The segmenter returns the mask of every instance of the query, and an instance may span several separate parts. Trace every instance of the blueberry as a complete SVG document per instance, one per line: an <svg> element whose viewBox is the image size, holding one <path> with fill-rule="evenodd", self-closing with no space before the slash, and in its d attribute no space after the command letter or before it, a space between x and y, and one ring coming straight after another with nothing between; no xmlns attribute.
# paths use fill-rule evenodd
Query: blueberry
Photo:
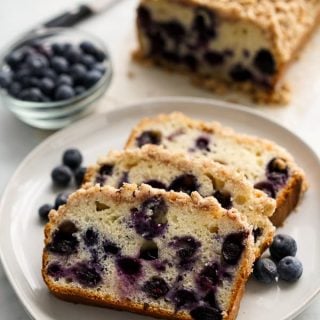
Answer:
<svg viewBox="0 0 320 320"><path fill-rule="evenodd" d="M272 257L273 258L277 261L278 261L287 256L295 256L297 252L297 246L296 242L291 236L283 234L279 234L274 237L274 238L272 243L269 249Z"/></svg>
<svg viewBox="0 0 320 320"><path fill-rule="evenodd" d="M164 38L160 32L156 32L149 35L150 45L150 54L153 55L157 55L162 54L166 46L166 43Z"/></svg>
<svg viewBox="0 0 320 320"><path fill-rule="evenodd" d="M199 287L203 290L206 291L212 287L218 284L219 280L219 267L217 263L210 263L212 264L207 264L202 270L199 275L198 280Z"/></svg>
<svg viewBox="0 0 320 320"><path fill-rule="evenodd" d="M166 185L163 183L157 180L153 179L149 180L148 180L144 182L144 183L149 185L154 188L161 189L166 189Z"/></svg>
<svg viewBox="0 0 320 320"><path fill-rule="evenodd" d="M77 86L74 88L75 94L75 95L79 95L83 94L86 90L87 89L83 86Z"/></svg>
<svg viewBox="0 0 320 320"><path fill-rule="evenodd" d="M206 46L209 40L215 39L217 35L215 27L216 24L215 19L213 13L203 8L199 7L196 11L196 13L192 26L192 30L197 33L198 38L197 41L197 45L202 47Z"/></svg>
<svg viewBox="0 0 320 320"><path fill-rule="evenodd" d="M79 245L79 242L76 236L73 235L78 231L78 230L74 223L68 220L63 222L62 222L58 228L52 235L52 242L47 245L47 249L51 252L63 255L69 255L73 253L76 253Z"/></svg>
<svg viewBox="0 0 320 320"><path fill-rule="evenodd" d="M101 283L102 279L101 275L97 272L95 268L91 266L86 263L78 263L77 265L72 268L75 278L77 282L84 286L91 287L91 288L95 287Z"/></svg>
<svg viewBox="0 0 320 320"><path fill-rule="evenodd" d="M25 86L25 82L27 81L28 83L30 76L31 78L32 74L31 69L25 66L24 67L16 71L13 75L13 80L17 81L18 82L22 85Z"/></svg>
<svg viewBox="0 0 320 320"><path fill-rule="evenodd" d="M194 262L195 258L195 255L198 249L201 245L199 241L195 239L191 236L184 236L180 237L175 237L172 243L171 244L173 247L177 249L176 255L177 255L179 262L179 266L183 269L189 269Z"/></svg>
<svg viewBox="0 0 320 320"><path fill-rule="evenodd" d="M268 195L270 197L275 199L276 197L276 191L275 187L273 183L269 181L262 181L255 184L254 187L255 188L262 191Z"/></svg>
<svg viewBox="0 0 320 320"><path fill-rule="evenodd" d="M213 195L224 209L228 210L232 208L232 202L230 193L226 192L215 191Z"/></svg>
<svg viewBox="0 0 320 320"><path fill-rule="evenodd" d="M107 57L105 53L101 50L97 49L95 53L93 54L95 58L98 62L103 62Z"/></svg>
<svg viewBox="0 0 320 320"><path fill-rule="evenodd" d="M99 170L99 174L102 175L112 175L114 167L114 165L109 164L105 164L104 166L103 164Z"/></svg>
<svg viewBox="0 0 320 320"><path fill-rule="evenodd" d="M252 79L252 73L246 68L240 64L235 64L230 71L230 76L234 82L243 82L248 81Z"/></svg>
<svg viewBox="0 0 320 320"><path fill-rule="evenodd" d="M25 58L25 53L24 51L20 49L20 50L18 49L8 54L5 58L5 62L9 65L12 70L16 69L16 67L22 63Z"/></svg>
<svg viewBox="0 0 320 320"><path fill-rule="evenodd" d="M285 185L288 179L289 175L289 170L286 161L280 158L272 158L267 165L266 170L266 174L267 178L274 186L277 191L284 185Z"/></svg>
<svg viewBox="0 0 320 320"><path fill-rule="evenodd" d="M72 178L72 172L69 167L62 165L55 167L51 173L51 177L53 182L56 186L63 187L67 187L69 184Z"/></svg>
<svg viewBox="0 0 320 320"><path fill-rule="evenodd" d="M186 54L183 58L183 63L187 65L189 69L193 70L194 72L198 67L198 65L199 63L197 59L194 55L190 54Z"/></svg>
<svg viewBox="0 0 320 320"><path fill-rule="evenodd" d="M253 229L253 234L255 243L260 237L261 237L263 233L262 229L258 227L258 228Z"/></svg>
<svg viewBox="0 0 320 320"><path fill-rule="evenodd" d="M116 260L116 262L117 266L122 273L126 275L132 276L139 275L141 271L142 267L142 266L138 259L133 258L129 257L121 257Z"/></svg>
<svg viewBox="0 0 320 320"><path fill-rule="evenodd" d="M53 208L54 207L50 204L45 204L41 206L38 211L40 218L46 221L47 219L48 221L48 217L49 213Z"/></svg>
<svg viewBox="0 0 320 320"><path fill-rule="evenodd" d="M116 254L120 253L121 249L113 242L109 240L105 240L103 244L103 247L106 254L118 255Z"/></svg>
<svg viewBox="0 0 320 320"><path fill-rule="evenodd" d="M215 290L214 288L210 290L209 291L205 296L203 299L204 301L205 302L215 309L221 313L221 311L218 305L218 304L216 297Z"/></svg>
<svg viewBox="0 0 320 320"><path fill-rule="evenodd" d="M161 142L161 133L158 131L153 131L149 130L151 131L145 131L138 137L136 139L138 147L142 147L143 145L150 144L159 145Z"/></svg>
<svg viewBox="0 0 320 320"><path fill-rule="evenodd" d="M8 88L11 82L11 74L9 72L1 71L0 72L0 87L3 88Z"/></svg>
<svg viewBox="0 0 320 320"><path fill-rule="evenodd" d="M58 86L63 85L67 85L72 87L73 85L73 81L72 77L66 74L60 74L57 79L56 81L56 85Z"/></svg>
<svg viewBox="0 0 320 320"><path fill-rule="evenodd" d="M92 55L88 54L83 54L81 57L80 62L88 68L92 68L96 65L96 61L94 57Z"/></svg>
<svg viewBox="0 0 320 320"><path fill-rule="evenodd" d="M58 73L65 73L67 72L69 68L69 64L67 60L63 57L58 56L54 56L51 60L51 65L54 70Z"/></svg>
<svg viewBox="0 0 320 320"><path fill-rule="evenodd" d="M214 308L203 306L199 306L192 310L191 310L190 314L193 320L221 320L224 318L223 317L220 311Z"/></svg>
<svg viewBox="0 0 320 320"><path fill-rule="evenodd" d="M100 63L96 63L92 68L92 70L96 70L103 74L106 72L106 67L102 64Z"/></svg>
<svg viewBox="0 0 320 320"><path fill-rule="evenodd" d="M102 74L99 71L95 70L91 70L87 72L86 77L85 84L88 88L93 86L94 85L102 78Z"/></svg>
<svg viewBox="0 0 320 320"><path fill-rule="evenodd" d="M137 10L138 21L141 27L145 29L149 29L150 26L152 22L152 19L151 14L149 9L142 5L140 5Z"/></svg>
<svg viewBox="0 0 320 320"><path fill-rule="evenodd" d="M129 183L128 176L128 172L123 172L122 176L120 178L118 183L117 188L121 188L124 184L125 183Z"/></svg>
<svg viewBox="0 0 320 320"><path fill-rule="evenodd" d="M58 210L60 206L66 204L69 196L71 194L67 192L63 192L58 194L55 200L54 208L57 210Z"/></svg>
<svg viewBox="0 0 320 320"><path fill-rule="evenodd" d="M196 143L196 147L201 150L203 150L210 151L209 144L210 143L209 138L201 136L198 139L197 137Z"/></svg>
<svg viewBox="0 0 320 320"><path fill-rule="evenodd" d="M164 31L167 35L167 37L172 38L176 43L180 43L182 41L186 34L186 31L184 27L177 21L172 20L172 21L164 23L161 24L162 27Z"/></svg>
<svg viewBox="0 0 320 320"><path fill-rule="evenodd" d="M90 228L87 229L83 237L84 243L89 247L96 245L98 243L99 237L97 231L90 227Z"/></svg>
<svg viewBox="0 0 320 320"><path fill-rule="evenodd" d="M275 282L278 275L277 271L277 267L276 265L271 259L267 258L260 258L256 262L255 261L253 274L255 278L259 281L263 283L269 284Z"/></svg>
<svg viewBox="0 0 320 320"><path fill-rule="evenodd" d="M85 175L86 171L86 167L82 167L78 168L75 172L74 176L75 176L76 185L79 187L81 186L84 180Z"/></svg>
<svg viewBox="0 0 320 320"><path fill-rule="evenodd" d="M141 207L141 209L139 210L135 208L131 210L132 220L135 231L143 237L148 240L158 236L163 232L166 227L167 223L166 212L167 214L168 209L167 205L164 199L160 196L155 196L146 200L145 200Z"/></svg>
<svg viewBox="0 0 320 320"><path fill-rule="evenodd" d="M51 80L55 80L57 77L57 73L51 68L46 68L42 69L41 77L42 76L44 78L50 78Z"/></svg>
<svg viewBox="0 0 320 320"><path fill-rule="evenodd" d="M278 270L279 278L282 280L289 282L294 282L298 280L301 276L303 272L303 267L301 262L295 257L294 257L289 256L285 257L281 260L280 261L278 265Z"/></svg>
<svg viewBox="0 0 320 320"><path fill-rule="evenodd" d="M178 192L182 192L186 193L190 195L193 192L198 190L198 184L197 180L195 176L191 174L181 174L183 175L179 176L175 179L172 182L168 188L168 190L172 190Z"/></svg>
<svg viewBox="0 0 320 320"><path fill-rule="evenodd" d="M61 277L63 277L64 273L62 268L60 264L54 262L54 263L49 264L47 268L47 272L49 276L54 277L58 279Z"/></svg>
<svg viewBox="0 0 320 320"><path fill-rule="evenodd" d="M190 290L184 289L179 289L173 294L172 299L172 301L175 305L177 310L182 309L182 308L187 309L193 306L197 303L198 300L194 292Z"/></svg>
<svg viewBox="0 0 320 320"><path fill-rule="evenodd" d="M82 64L79 63L72 65L70 69L70 74L73 78L76 84L81 84L85 83L86 80L87 70L85 66Z"/></svg>
<svg viewBox="0 0 320 320"><path fill-rule="evenodd" d="M30 67L33 72L34 72L37 70L39 70L45 68L49 65L48 59L43 55L39 54L32 54L34 55L30 55L26 60L27 65Z"/></svg>
<svg viewBox="0 0 320 320"><path fill-rule="evenodd" d="M276 71L276 63L274 58L272 54L269 50L265 49L260 49L257 53L254 59L254 64L259 71L264 74L269 75L273 75Z"/></svg>
<svg viewBox="0 0 320 320"><path fill-rule="evenodd" d="M39 88L31 87L21 91L19 95L19 99L26 101L38 102L42 102L43 100L43 95L40 89Z"/></svg>
<svg viewBox="0 0 320 320"><path fill-rule="evenodd" d="M50 78L48 77L44 77L46 78L42 78L39 82L39 87L43 93L50 95L52 93L55 86L55 85L54 81Z"/></svg>
<svg viewBox="0 0 320 320"><path fill-rule="evenodd" d="M169 291L169 287L165 280L160 277L154 276L149 280L144 283L142 287L142 291L144 291L147 295L149 297L153 299L159 299L166 296L166 295Z"/></svg>
<svg viewBox="0 0 320 320"><path fill-rule="evenodd" d="M172 63L178 64L181 63L181 57L178 53L169 51L165 51L162 53L162 57L166 60Z"/></svg>
<svg viewBox="0 0 320 320"><path fill-rule="evenodd" d="M244 240L248 237L248 233L246 232L236 232L238 233L233 233L228 235L225 239L222 246L222 255L224 262L230 265L236 265L238 262L241 256L244 249Z"/></svg>
<svg viewBox="0 0 320 320"><path fill-rule="evenodd" d="M62 100L66 100L70 99L75 96L75 94L74 90L71 86L67 85L61 85L55 90L55 94L54 96L56 101Z"/></svg>
<svg viewBox="0 0 320 320"><path fill-rule="evenodd" d="M65 50L65 44L63 43L53 43L51 47L53 52L57 55L63 55Z"/></svg>
<svg viewBox="0 0 320 320"><path fill-rule="evenodd" d="M80 61L82 57L82 52L81 54L80 50L75 47L71 47L70 49L65 51L64 53L64 57L67 59L70 64L72 64L76 63Z"/></svg>
<svg viewBox="0 0 320 320"><path fill-rule="evenodd" d="M80 43L80 47L82 50L84 52L88 54L92 54L94 55L97 49L96 48L92 42L88 41L84 41Z"/></svg>
<svg viewBox="0 0 320 320"><path fill-rule="evenodd" d="M213 51L209 51L204 54L204 59L209 65L214 66L220 65L223 64L225 59L223 54L219 52L212 50Z"/></svg>
<svg viewBox="0 0 320 320"><path fill-rule="evenodd" d="M142 246L140 250L139 257L140 259L147 260L149 261L158 259L158 248L155 242L152 241L148 241Z"/></svg>
<svg viewBox="0 0 320 320"><path fill-rule="evenodd" d="M22 89L21 83L13 81L15 82L12 82L8 89L9 94L14 97L18 98L19 95Z"/></svg>
<svg viewBox="0 0 320 320"><path fill-rule="evenodd" d="M71 169L73 170L77 169L81 165L83 158L81 152L77 149L67 149L63 154L62 160L63 164L67 166Z"/></svg>

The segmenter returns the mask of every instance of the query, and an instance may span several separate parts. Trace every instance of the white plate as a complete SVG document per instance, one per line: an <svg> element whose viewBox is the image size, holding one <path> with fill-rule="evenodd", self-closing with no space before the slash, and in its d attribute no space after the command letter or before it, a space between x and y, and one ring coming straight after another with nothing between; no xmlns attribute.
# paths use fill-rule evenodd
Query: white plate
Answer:
<svg viewBox="0 0 320 320"><path fill-rule="evenodd" d="M303 202L295 213L291 215L282 231L293 236L298 241L298 257L303 261L304 271L302 278L295 285L261 285L251 280L247 288L240 310L238 320L278 320L291 319L303 310L320 290L320 256L319 252L320 236L320 201L318 196L320 188L320 169L319 160L312 150L302 141L288 130L252 111L223 102L195 99L163 98L133 105L86 119L50 137L33 151L22 163L12 178L3 196L0 208L0 253L7 274L17 294L32 317L36 319L83 320L91 319L98 320L125 320L129 319L136 320L149 318L131 314L81 305L70 304L59 300L49 294L40 274L43 242L43 225L38 221L37 210L42 203L53 201L54 191L51 186L50 172L53 167L61 162L62 152L69 147L77 147L83 151L86 164L94 162L97 157L111 149L121 149L132 127L143 117L176 110L182 111L193 117L208 120L216 120L239 131L271 139L288 149L305 170L309 180L310 188Z"/></svg>

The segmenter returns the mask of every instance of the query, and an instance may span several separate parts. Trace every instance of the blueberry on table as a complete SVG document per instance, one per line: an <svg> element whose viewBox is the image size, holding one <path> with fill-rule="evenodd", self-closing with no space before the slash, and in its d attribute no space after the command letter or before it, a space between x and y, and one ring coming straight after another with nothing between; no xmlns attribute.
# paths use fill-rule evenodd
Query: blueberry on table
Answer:
<svg viewBox="0 0 320 320"><path fill-rule="evenodd" d="M66 204L69 196L71 194L68 192L61 192L63 193L59 193L55 200L55 204L54 207L57 211L58 210L60 206Z"/></svg>
<svg viewBox="0 0 320 320"><path fill-rule="evenodd" d="M285 281L290 282L294 282L298 280L301 276L303 272L303 268L302 264L296 257L288 256L279 261L278 268L279 278Z"/></svg>
<svg viewBox="0 0 320 320"><path fill-rule="evenodd" d="M64 165L60 165L60 166L55 167L51 173L51 177L53 182L56 186L63 187L67 187L69 184L72 178L72 172L69 167L68 167Z"/></svg>
<svg viewBox="0 0 320 320"><path fill-rule="evenodd" d="M45 204L41 206L38 211L39 217L43 220L47 221L48 219L49 212L53 209L53 206L50 204Z"/></svg>
<svg viewBox="0 0 320 320"><path fill-rule="evenodd" d="M61 85L55 90L55 94L54 96L56 101L62 100L66 100L71 98L75 96L75 94L74 90L71 86L67 85Z"/></svg>
<svg viewBox="0 0 320 320"><path fill-rule="evenodd" d="M63 154L63 159L62 157L63 164L74 170L78 168L81 164L83 159L81 152L77 149L67 149Z"/></svg>
<svg viewBox="0 0 320 320"><path fill-rule="evenodd" d="M76 184L79 188L81 186L84 180L84 178L86 171L86 167L82 167L78 168L75 172L75 178Z"/></svg>
<svg viewBox="0 0 320 320"><path fill-rule="evenodd" d="M58 56L54 56L51 60L51 65L54 70L58 73L63 73L67 72L69 68L69 64L67 60L63 57Z"/></svg>
<svg viewBox="0 0 320 320"><path fill-rule="evenodd" d="M269 249L272 257L276 260L279 261L283 258L287 256L295 256L297 251L297 246L296 242L291 236L283 234L279 234L274 237L274 238L272 243Z"/></svg>
<svg viewBox="0 0 320 320"><path fill-rule="evenodd" d="M255 262L253 274L256 279L260 282L267 284L271 284L271 283L275 282L278 275L277 268L276 264L270 259L268 258L261 258Z"/></svg>

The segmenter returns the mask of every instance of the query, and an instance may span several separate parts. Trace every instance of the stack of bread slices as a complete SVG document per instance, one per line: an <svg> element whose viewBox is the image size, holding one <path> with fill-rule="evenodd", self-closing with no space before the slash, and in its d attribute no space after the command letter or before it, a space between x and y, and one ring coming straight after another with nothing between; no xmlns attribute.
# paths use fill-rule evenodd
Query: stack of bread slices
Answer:
<svg viewBox="0 0 320 320"><path fill-rule="evenodd" d="M114 151L100 158L97 163L87 169L83 187L69 197L67 204L50 212L50 220L45 229L45 243L42 274L51 292L62 299L125 310L167 319L228 320L236 318L245 286L254 262L271 243L276 226L280 226L297 204L306 188L304 175L291 156L282 148L269 141L239 134L216 123L205 123L191 119L178 112L142 120L133 130L123 151Z"/></svg>

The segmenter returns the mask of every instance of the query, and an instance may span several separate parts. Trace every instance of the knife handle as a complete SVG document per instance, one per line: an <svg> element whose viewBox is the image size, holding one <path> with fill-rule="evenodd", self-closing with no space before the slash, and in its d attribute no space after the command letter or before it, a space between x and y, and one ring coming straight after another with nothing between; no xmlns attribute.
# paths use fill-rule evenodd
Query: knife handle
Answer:
<svg viewBox="0 0 320 320"><path fill-rule="evenodd" d="M61 27L69 27L73 26L83 20L93 15L93 11L87 6L83 5L81 5L74 11L67 12L60 15L50 20L43 24L43 26L48 28Z"/></svg>

